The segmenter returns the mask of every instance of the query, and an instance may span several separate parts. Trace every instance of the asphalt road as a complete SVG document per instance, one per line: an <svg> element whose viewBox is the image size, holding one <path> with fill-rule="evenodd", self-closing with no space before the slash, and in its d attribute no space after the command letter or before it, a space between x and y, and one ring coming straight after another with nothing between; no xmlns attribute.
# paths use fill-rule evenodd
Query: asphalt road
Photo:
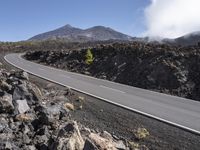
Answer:
<svg viewBox="0 0 200 150"><path fill-rule="evenodd" d="M137 88L125 85L104 80L98 79L84 75L79 74L65 71L53 68L38 64L22 59L19 54L10 54L5 56L5 60L16 67L21 69L32 74L73 89L98 98L105 101L118 105L136 112L156 119L176 126L190 131L195 133L200 134L200 102L174 96L159 93Z"/></svg>

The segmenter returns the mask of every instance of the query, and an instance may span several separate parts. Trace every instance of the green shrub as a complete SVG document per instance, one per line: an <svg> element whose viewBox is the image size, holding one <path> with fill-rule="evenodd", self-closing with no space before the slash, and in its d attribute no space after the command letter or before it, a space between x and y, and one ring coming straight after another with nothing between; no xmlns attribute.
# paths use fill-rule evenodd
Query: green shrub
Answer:
<svg viewBox="0 0 200 150"><path fill-rule="evenodd" d="M85 63L89 65L92 64L94 59L93 55L91 51L91 49L88 49L85 56L86 57L85 62Z"/></svg>

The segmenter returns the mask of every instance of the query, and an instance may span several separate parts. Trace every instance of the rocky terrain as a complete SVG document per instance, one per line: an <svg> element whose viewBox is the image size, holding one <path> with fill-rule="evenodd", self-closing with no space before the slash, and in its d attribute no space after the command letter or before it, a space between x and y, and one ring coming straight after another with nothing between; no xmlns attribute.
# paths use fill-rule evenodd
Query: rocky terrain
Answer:
<svg viewBox="0 0 200 150"><path fill-rule="evenodd" d="M46 52L38 51L27 52L25 56L28 60L32 60L43 64L50 65L57 68L65 69L70 71L82 73L88 75L121 83L133 86L169 94L175 95L200 101L200 93L199 89L200 85L200 46L194 46L182 47L157 44L148 44L137 42L133 42L131 43L118 43L103 45L99 45L91 49L94 59L91 64L86 64L86 57L87 49L85 49L74 51L44 51Z"/></svg>
<svg viewBox="0 0 200 150"><path fill-rule="evenodd" d="M37 50L44 51L55 50L53 51L70 50L75 50L85 48L94 47L99 44L108 44L118 42L123 42L120 40L116 40L100 41L96 41L78 42L70 42L60 39L61 40L57 39L55 40L51 40L33 41L28 41L10 42L0 42L0 52L2 53L15 52L19 52L23 53L25 52ZM122 41L125 42L129 42L127 41Z"/></svg>
<svg viewBox="0 0 200 150"><path fill-rule="evenodd" d="M31 38L28 40L35 41L41 40L58 39L62 39L66 41L75 42L80 42L93 41L97 41L116 40L130 40L132 37L116 31L110 28L102 26L96 26L86 29L82 29L74 27L72 27L72 26L68 24L64 26L55 30L44 33L42 33Z"/></svg>
<svg viewBox="0 0 200 150"><path fill-rule="evenodd" d="M130 142L112 135L106 131L100 132L87 128L74 120L69 113L77 110L82 109L82 104L85 98L76 95L68 89L55 91L51 88L47 89L43 89L39 88L34 84L29 81L29 75L25 72L19 72L13 71L9 72L4 69L0 69L1 78L0 79L0 149L11 150L32 150L36 149L43 150L49 149L50 150L82 150L80 149L89 150L106 149L110 150L125 149L149 149L144 145L139 145L138 143ZM149 135L149 132L144 128L138 128L134 135L139 139L143 139Z"/></svg>
<svg viewBox="0 0 200 150"><path fill-rule="evenodd" d="M194 134L153 119L144 116L111 104L105 102L90 96L74 91L70 90L58 85L31 75L27 76L27 73L13 71L14 68L8 64L3 59L4 54L0 54L0 60L3 64L3 68L11 71L9 72L4 69L0 69L1 74L1 81L8 84L13 90L9 90L5 89L1 86L2 95L0 99L5 95L9 94L12 95L12 102L15 111L8 112L1 108L0 119L0 126L2 126L0 142L2 146L0 149L59 149L63 142L63 139L67 144L69 139L76 137L74 134L79 130L81 136L85 147L89 140L96 149L125 149L136 150L140 149L165 150L176 150L189 149L198 150L200 145L200 139L199 135ZM14 99L14 92L16 87L20 89L23 88L19 95L25 96L26 102L21 98L24 104L22 107L29 108L27 111L21 114L18 110L19 108ZM57 135L63 127L69 125L78 126L78 130L76 131L65 132L65 135L61 137ZM24 132L23 126L28 126L29 132ZM24 135L31 142L27 143L25 142ZM52 147L52 138L54 145L56 141L57 148ZM95 139L98 139L98 143L92 138L95 133ZM84 149L93 149L93 147L87 147ZM21 106L20 104L20 110L24 110ZM45 133L43 133L43 128L45 128ZM71 149L69 148L63 147L63 149ZM105 148L105 145L109 145L110 146ZM10 78L14 80L10 82ZM111 142L113 146L110 148ZM18 119L19 116L23 119ZM12 128L13 123L15 127ZM76 141L80 138L74 139ZM30 100L33 102L31 105ZM39 97L36 99L33 97Z"/></svg>

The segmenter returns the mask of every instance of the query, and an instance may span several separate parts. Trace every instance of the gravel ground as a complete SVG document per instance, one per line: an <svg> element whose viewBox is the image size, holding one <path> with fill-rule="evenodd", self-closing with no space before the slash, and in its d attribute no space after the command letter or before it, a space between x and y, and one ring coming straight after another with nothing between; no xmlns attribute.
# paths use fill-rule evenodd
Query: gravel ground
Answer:
<svg viewBox="0 0 200 150"><path fill-rule="evenodd" d="M94 130L105 131L105 130L119 137L125 138L132 141L139 142L140 144L144 144L150 149L155 150L199 150L200 144L200 135L196 135L178 128L139 114L133 112L114 105L108 103L84 94L77 92L80 96L84 97L83 109L72 112L72 118L73 118L84 125L94 129ZM138 141L135 139L134 132L138 127L144 127L150 132L150 136L142 140ZM30 80L37 85L42 88L46 87L50 82L44 80L37 77L31 76ZM15 69L6 63L3 59L4 54L0 54L0 60L4 65L6 69ZM51 83L53 88L64 88L64 87Z"/></svg>

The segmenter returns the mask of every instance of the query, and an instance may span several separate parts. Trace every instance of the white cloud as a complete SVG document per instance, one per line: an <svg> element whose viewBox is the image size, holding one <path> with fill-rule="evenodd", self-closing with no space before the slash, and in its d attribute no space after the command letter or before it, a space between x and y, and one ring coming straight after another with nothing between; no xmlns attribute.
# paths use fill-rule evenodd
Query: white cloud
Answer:
<svg viewBox="0 0 200 150"><path fill-rule="evenodd" d="M160 37L175 38L191 32L200 31L200 0L151 0L151 4L145 9L145 14L146 20L147 30L145 33L146 36Z"/></svg>

